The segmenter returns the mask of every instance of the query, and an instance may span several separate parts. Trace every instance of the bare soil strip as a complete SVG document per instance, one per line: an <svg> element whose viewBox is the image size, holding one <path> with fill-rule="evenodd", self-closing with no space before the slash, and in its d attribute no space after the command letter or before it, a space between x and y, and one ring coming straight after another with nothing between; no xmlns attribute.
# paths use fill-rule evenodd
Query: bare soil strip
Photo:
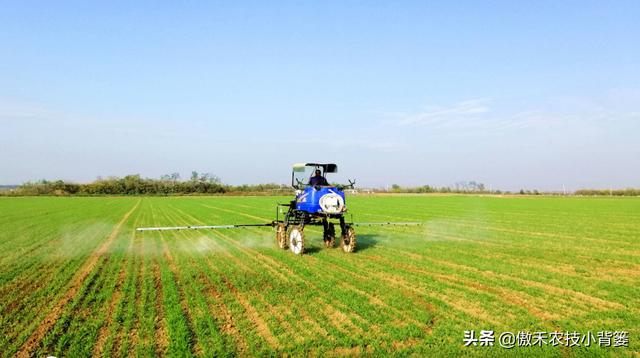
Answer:
<svg viewBox="0 0 640 358"><path fill-rule="evenodd" d="M99 260L107 251L119 233L122 226L128 219L133 212L137 209L141 201L141 198L122 218L116 225L104 243L95 251L91 255L72 280L68 289L64 295L58 302L35 330L26 342L16 354L17 357L28 357L32 356L46 334L54 325L64 310L64 308L73 298L77 294L88 275L92 272Z"/></svg>
<svg viewBox="0 0 640 358"><path fill-rule="evenodd" d="M154 260L152 269L153 273L155 291L156 295L155 309L157 317L155 321L155 334L156 354L159 356L165 356L168 350L169 342L168 328L166 324L164 308L163 294L162 296L163 289L159 264L158 264L157 260Z"/></svg>
<svg viewBox="0 0 640 358"><path fill-rule="evenodd" d="M370 346L357 346L353 347L337 347L331 351L324 353L329 357L344 357L346 356L351 357L368 356L373 353L373 348Z"/></svg>

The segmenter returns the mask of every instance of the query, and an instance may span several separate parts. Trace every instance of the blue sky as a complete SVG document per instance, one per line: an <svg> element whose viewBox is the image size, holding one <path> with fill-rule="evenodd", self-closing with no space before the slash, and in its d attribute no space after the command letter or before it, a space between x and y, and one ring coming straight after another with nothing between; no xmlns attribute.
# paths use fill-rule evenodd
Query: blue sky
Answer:
<svg viewBox="0 0 640 358"><path fill-rule="evenodd" d="M293 161L332 161L340 164L338 179L355 178L363 186L406 185L452 185L456 182L474 180L502 189L534 188L551 190L563 188L640 186L640 1L619 1L453 2L357 1L277 2L44 2L16 1L3 3L0 15L0 185L44 178L60 178L82 182L103 176L138 173L149 178L176 171L186 176L192 169L215 173L228 183L287 182Z"/></svg>

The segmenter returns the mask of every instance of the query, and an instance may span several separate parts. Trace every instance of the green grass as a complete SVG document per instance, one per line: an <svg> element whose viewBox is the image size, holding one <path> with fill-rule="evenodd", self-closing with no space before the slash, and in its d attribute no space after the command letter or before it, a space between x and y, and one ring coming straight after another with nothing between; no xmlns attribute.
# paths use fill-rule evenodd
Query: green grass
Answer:
<svg viewBox="0 0 640 358"><path fill-rule="evenodd" d="M276 248L274 231L267 228L209 231L135 232L134 227L261 222L273 219L275 204L289 198L259 197L87 198L0 198L0 357L22 353L63 356L210 356L386 354L444 356L471 355L507 356L515 352L498 347L463 347L464 330L525 331L629 331L629 348L542 347L514 348L524 356L631 355L640 349L640 198L417 196L401 196L353 196L347 200L355 221L420 221L421 227L357 227L358 249L353 255L322 247L321 231L317 227L305 229L307 254L300 257Z"/></svg>

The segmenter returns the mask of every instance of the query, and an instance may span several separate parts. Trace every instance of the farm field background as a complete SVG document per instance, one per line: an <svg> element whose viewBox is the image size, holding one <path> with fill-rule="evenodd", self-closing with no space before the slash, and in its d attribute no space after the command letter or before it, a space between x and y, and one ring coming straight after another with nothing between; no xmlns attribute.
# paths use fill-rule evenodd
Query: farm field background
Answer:
<svg viewBox="0 0 640 358"><path fill-rule="evenodd" d="M629 331L629 348L516 347L520 355L637 354L640 350L640 204L639 198L419 196L351 196L347 202L355 221L421 221L422 227L357 227L357 253L345 254L339 248L323 249L321 231L314 227L305 229L306 254L300 257L276 248L274 230L267 228L208 231L136 232L135 227L265 222L273 219L276 203L288 201L289 197L68 197L0 198L0 355L113 356L196 355L357 354L414 353L439 356L470 355L507 355L515 352L498 347L463 347L464 330L525 331Z"/></svg>

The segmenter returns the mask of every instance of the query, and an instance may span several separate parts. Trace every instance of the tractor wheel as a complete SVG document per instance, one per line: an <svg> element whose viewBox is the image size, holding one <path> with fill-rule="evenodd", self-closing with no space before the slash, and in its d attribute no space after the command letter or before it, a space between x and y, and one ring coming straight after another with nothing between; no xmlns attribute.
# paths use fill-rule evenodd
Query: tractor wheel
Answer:
<svg viewBox="0 0 640 358"><path fill-rule="evenodd" d="M351 226L347 226L346 231L343 235L342 238L342 248L345 253L351 253L355 251L356 243L356 237L354 228Z"/></svg>
<svg viewBox="0 0 640 358"><path fill-rule="evenodd" d="M333 248L335 243L335 227L333 223L329 223L327 226L326 230L324 231L324 235L323 239L324 243L327 248Z"/></svg>
<svg viewBox="0 0 640 358"><path fill-rule="evenodd" d="M276 226L276 242L279 248L282 249L287 249L287 244L286 229L285 225L281 223Z"/></svg>
<svg viewBox="0 0 640 358"><path fill-rule="evenodd" d="M297 255L303 254L304 250L304 234L302 226L294 226L289 232L289 246L292 252Z"/></svg>

